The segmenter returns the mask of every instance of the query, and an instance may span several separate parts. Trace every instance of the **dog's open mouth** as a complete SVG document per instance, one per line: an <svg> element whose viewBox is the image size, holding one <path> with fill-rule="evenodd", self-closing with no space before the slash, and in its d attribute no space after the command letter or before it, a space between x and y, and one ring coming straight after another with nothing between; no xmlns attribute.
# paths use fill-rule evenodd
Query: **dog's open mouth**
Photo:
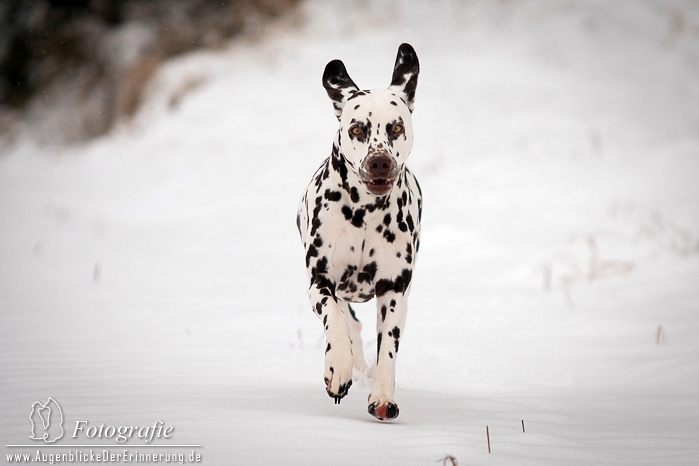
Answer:
<svg viewBox="0 0 699 466"><path fill-rule="evenodd" d="M365 182L370 192L374 194L381 195L386 194L393 186L394 180L386 178L377 178L373 179L367 180Z"/></svg>

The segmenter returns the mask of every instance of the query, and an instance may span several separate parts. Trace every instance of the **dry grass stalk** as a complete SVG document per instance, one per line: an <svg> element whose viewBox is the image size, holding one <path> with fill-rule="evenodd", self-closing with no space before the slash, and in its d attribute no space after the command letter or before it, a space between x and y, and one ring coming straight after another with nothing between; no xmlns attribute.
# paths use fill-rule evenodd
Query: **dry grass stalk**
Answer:
<svg viewBox="0 0 699 466"><path fill-rule="evenodd" d="M446 455L444 458L437 460L437 463L441 461L443 466L447 466L447 461L449 461L452 466L458 466L458 462L456 458L455 457L450 455Z"/></svg>
<svg viewBox="0 0 699 466"><path fill-rule="evenodd" d="M488 453L491 453L490 437L489 434L489 428L490 427L486 426L487 446L488 444Z"/></svg>

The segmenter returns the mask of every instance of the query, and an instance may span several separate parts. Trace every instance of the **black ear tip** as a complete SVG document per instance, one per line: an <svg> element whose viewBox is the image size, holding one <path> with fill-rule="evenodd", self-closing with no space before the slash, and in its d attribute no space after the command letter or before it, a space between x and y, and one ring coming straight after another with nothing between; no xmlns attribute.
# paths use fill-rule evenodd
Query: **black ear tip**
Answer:
<svg viewBox="0 0 699 466"><path fill-rule="evenodd" d="M402 43L399 47L399 54L402 55L416 55L416 53L414 49L410 44L406 43Z"/></svg>
<svg viewBox="0 0 699 466"><path fill-rule="evenodd" d="M399 47L397 56L396 60L396 64L401 63L407 65L412 68L419 70L419 61L416 53L414 49L410 44L406 43L402 43Z"/></svg>
<svg viewBox="0 0 699 466"><path fill-rule="evenodd" d="M344 63L340 60L336 59L329 62L326 66L323 75L323 81L328 82L334 78L340 76L346 75L347 73Z"/></svg>

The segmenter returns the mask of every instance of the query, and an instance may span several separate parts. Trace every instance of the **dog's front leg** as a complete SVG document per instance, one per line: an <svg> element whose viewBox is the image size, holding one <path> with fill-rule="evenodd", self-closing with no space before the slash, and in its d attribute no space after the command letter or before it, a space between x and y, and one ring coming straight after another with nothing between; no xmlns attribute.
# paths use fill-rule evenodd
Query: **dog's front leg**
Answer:
<svg viewBox="0 0 699 466"><path fill-rule="evenodd" d="M313 284L309 290L309 299L316 314L323 322L326 338L324 378L328 395L335 399L337 405L347 393L352 383L353 358L349 330L345 316L335 299L326 287L319 287Z"/></svg>
<svg viewBox="0 0 699 466"><path fill-rule="evenodd" d="M369 400L368 412L380 420L393 419L397 417L399 413L398 407L394 400L395 380L395 367L400 341L405 323L407 311L407 289L405 293L390 291L381 296L377 296L377 363L374 371L372 388Z"/></svg>

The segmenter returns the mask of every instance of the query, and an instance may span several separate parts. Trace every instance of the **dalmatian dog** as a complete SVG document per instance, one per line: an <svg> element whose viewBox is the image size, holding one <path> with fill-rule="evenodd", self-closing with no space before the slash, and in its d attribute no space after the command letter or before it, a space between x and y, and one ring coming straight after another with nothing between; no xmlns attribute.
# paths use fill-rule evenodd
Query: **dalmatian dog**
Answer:
<svg viewBox="0 0 699 466"><path fill-rule="evenodd" d="M350 77L342 61L334 60L328 63L323 74L323 85L332 101L339 124L331 154L316 172L302 197L297 216L297 224L306 252L305 259L309 282L308 295L312 308L324 325L326 339L324 377L327 392L338 404L352 385L353 368L361 372L367 372L360 332L362 327L349 303L367 301L375 297L377 308L377 360L372 372L372 387L368 400L368 412L380 420L395 419L400 412L394 398L396 360L406 320L408 296L419 243L422 202L419 184L405 164L413 145L412 111L419 70L418 58L412 46L404 43L399 48L390 87L379 90L360 90Z"/></svg>

